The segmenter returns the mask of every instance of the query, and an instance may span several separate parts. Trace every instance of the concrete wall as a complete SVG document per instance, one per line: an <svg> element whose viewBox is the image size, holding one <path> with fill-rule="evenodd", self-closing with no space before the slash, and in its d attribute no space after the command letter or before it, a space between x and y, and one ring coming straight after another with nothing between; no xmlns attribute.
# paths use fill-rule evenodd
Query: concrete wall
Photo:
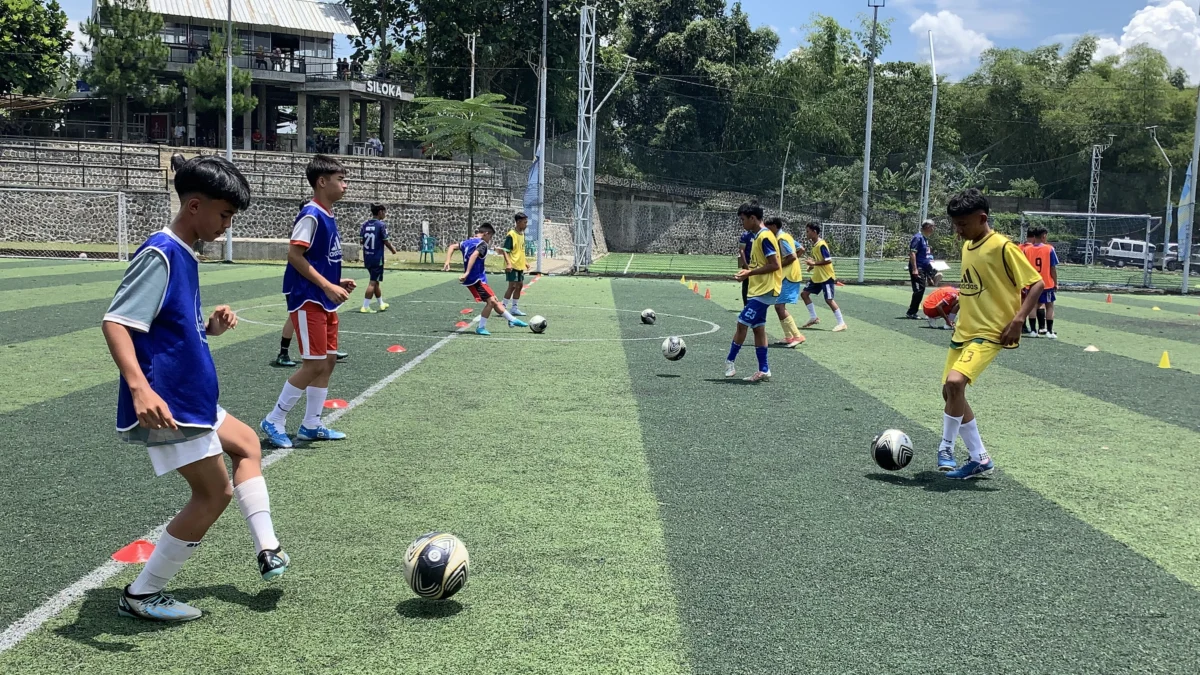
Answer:
<svg viewBox="0 0 1200 675"><path fill-rule="evenodd" d="M0 190L0 241L10 242L116 244L118 237L118 203L116 195L90 192L25 189ZM149 235L165 226L169 221L170 199L166 192L125 192L126 220L131 251Z"/></svg>

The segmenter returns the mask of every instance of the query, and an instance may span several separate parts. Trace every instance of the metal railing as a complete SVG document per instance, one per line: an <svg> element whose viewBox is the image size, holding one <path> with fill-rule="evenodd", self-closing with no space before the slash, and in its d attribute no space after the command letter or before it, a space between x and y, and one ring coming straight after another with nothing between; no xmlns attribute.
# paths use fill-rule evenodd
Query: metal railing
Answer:
<svg viewBox="0 0 1200 675"><path fill-rule="evenodd" d="M102 142L82 140L65 140L47 141L22 137L0 136L0 159L36 162L75 162L100 166L105 164L95 160L102 156L113 157L117 161L109 165L116 167L151 168L159 168L160 158L158 148L144 145L131 145L120 142ZM21 157L26 153L31 153L31 157Z"/></svg>
<svg viewBox="0 0 1200 675"><path fill-rule="evenodd" d="M159 168L143 168L137 167L0 159L0 168L8 185L25 185L38 187L83 188L110 189L125 188L143 191L161 189L166 190L169 186L167 170Z"/></svg>

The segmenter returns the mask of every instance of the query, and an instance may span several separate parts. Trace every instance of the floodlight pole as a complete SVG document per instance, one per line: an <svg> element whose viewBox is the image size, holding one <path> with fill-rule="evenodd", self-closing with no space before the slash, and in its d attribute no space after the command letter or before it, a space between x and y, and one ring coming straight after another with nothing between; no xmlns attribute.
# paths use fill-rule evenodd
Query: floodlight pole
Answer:
<svg viewBox="0 0 1200 675"><path fill-rule="evenodd" d="M475 98L475 81L476 59L476 42L478 33L471 33L466 36L468 39L468 46L471 56L470 91L470 98Z"/></svg>
<svg viewBox="0 0 1200 675"><path fill-rule="evenodd" d="M1186 295L1188 291L1191 262L1192 232L1194 228L1195 206L1195 199L1197 180L1197 166L1200 162L1200 88L1198 88L1198 103L1194 134L1194 139L1190 170L1192 174L1190 188L1192 196L1189 200L1188 211L1189 215L1186 221L1188 225L1188 231L1186 239L1186 251L1184 245L1184 237L1182 231L1179 236L1181 253L1184 257L1184 266L1181 293ZM1179 222L1185 222L1182 217Z"/></svg>
<svg viewBox="0 0 1200 675"><path fill-rule="evenodd" d="M1105 144L1093 144L1092 149L1092 160L1090 184L1088 214L1086 237L1085 264L1089 265L1093 264L1096 229L1095 214L1098 208L1098 196L1103 152L1107 150L1113 143L1115 138L1114 134L1109 134L1109 141Z"/></svg>
<svg viewBox="0 0 1200 675"><path fill-rule="evenodd" d="M928 218L930 193L931 173L935 139L936 117L938 101L938 90L939 86L936 68L933 33L929 30L929 42L932 78L933 84L928 142L921 201L920 222L924 223Z"/></svg>
<svg viewBox="0 0 1200 675"><path fill-rule="evenodd" d="M548 0L542 0L542 32L541 51L538 74L539 82L538 137L536 144L535 160L538 164L537 187L538 203L536 216L538 225L535 233L536 253L536 273L541 275L543 268L544 249L545 195L545 176L546 166L545 149L547 104L546 100L547 84L547 46Z"/></svg>
<svg viewBox="0 0 1200 675"><path fill-rule="evenodd" d="M865 136L860 238L858 276L859 284L865 281L865 263L868 223L870 179L871 171L870 167L873 120L876 44L879 9L885 6L886 0L868 0L868 6L873 8L873 20L869 51L869 61L868 65L869 73L867 97L866 126Z"/></svg>
<svg viewBox="0 0 1200 675"><path fill-rule="evenodd" d="M1173 173L1173 165L1158 140L1156 133L1157 126L1151 126L1146 128L1150 131L1151 136L1168 166L1168 183L1166 205L1166 216L1164 222L1164 246L1162 250L1162 272L1167 272L1167 251L1169 246L1170 232L1172 221ZM1184 255L1181 247L1178 255ZM1177 238L1182 246L1182 239L1177 237Z"/></svg>
<svg viewBox="0 0 1200 675"><path fill-rule="evenodd" d="M227 0L227 29L225 38L226 46L226 80L225 95L226 103L225 107L226 125L226 160L233 162L233 122L232 118L233 112L232 98L233 94L232 31L232 0ZM225 232L224 253L224 262L233 262L233 235L232 226Z"/></svg>

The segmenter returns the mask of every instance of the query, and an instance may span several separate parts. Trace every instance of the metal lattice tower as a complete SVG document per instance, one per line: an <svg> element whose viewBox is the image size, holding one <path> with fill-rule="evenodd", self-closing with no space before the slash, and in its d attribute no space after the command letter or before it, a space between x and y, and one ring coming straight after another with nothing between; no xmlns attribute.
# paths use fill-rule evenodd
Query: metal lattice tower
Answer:
<svg viewBox="0 0 1200 675"><path fill-rule="evenodd" d="M585 5L581 8L579 54L579 88L578 103L576 172L574 202L574 267L577 272L586 270L591 260L593 199L591 189L593 182L595 160L595 110L594 71L596 55L596 32L595 7Z"/></svg>
<svg viewBox="0 0 1200 675"><path fill-rule="evenodd" d="M1092 146L1092 160L1088 210L1089 217L1087 223L1086 235L1087 247L1085 253L1085 264L1089 265L1093 263L1096 233L1095 215L1098 208L1098 194L1100 181L1101 165L1103 152L1112 146L1115 136L1110 134L1107 144L1096 144Z"/></svg>

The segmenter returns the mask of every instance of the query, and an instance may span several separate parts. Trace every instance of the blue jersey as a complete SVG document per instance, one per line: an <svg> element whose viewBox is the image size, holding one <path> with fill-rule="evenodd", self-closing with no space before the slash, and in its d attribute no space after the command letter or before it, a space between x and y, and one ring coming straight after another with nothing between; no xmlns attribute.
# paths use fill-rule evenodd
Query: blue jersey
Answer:
<svg viewBox="0 0 1200 675"><path fill-rule="evenodd" d="M754 239L755 235L748 232L743 232L739 239L739 243L742 247L744 256L747 262L750 260L752 243Z"/></svg>
<svg viewBox="0 0 1200 675"><path fill-rule="evenodd" d="M362 244L362 256L365 265L378 265L384 261L384 242L388 240L388 232L386 222L374 219L364 221L360 229L360 237Z"/></svg>
<svg viewBox="0 0 1200 675"><path fill-rule="evenodd" d="M918 267L927 267L933 263L933 256L929 248L928 242L925 236L921 233L917 233L913 237L910 243L910 251L915 253L916 260Z"/></svg>
<svg viewBox="0 0 1200 675"><path fill-rule="evenodd" d="M485 267L485 260L488 249L488 244L478 237L474 237L459 243L463 256L464 271L468 274L462 283L466 285L473 285L480 282L487 283ZM474 265L468 269L467 264L472 254L478 250L479 255Z"/></svg>
<svg viewBox="0 0 1200 675"><path fill-rule="evenodd" d="M219 390L216 369L207 344L206 321L201 308L197 259L191 249L169 232L161 231L149 237L134 257L151 248L150 255L161 255L166 261L168 269L167 285L158 312L146 331L131 330L130 334L139 365L153 391L164 400L179 426L213 428L217 423ZM128 384L122 376L119 383L117 411L117 429L126 431L139 425Z"/></svg>
<svg viewBox="0 0 1200 675"><path fill-rule="evenodd" d="M342 248L335 220L331 213L314 201L307 204L302 208L295 222L290 243L306 247L305 257L310 264L323 278L335 285L340 284L341 276ZM336 311L338 304L328 299L324 291L303 276L289 264L285 271L283 286L289 312L296 311L306 302L315 302L328 311Z"/></svg>

